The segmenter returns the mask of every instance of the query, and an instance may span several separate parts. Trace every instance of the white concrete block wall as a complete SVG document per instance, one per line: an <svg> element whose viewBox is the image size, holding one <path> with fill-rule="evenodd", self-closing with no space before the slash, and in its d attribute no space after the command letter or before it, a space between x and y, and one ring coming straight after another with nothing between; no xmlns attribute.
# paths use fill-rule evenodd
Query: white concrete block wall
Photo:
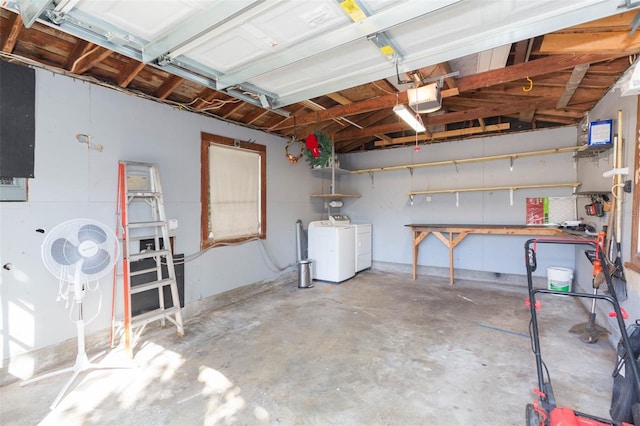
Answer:
<svg viewBox="0 0 640 426"><path fill-rule="evenodd" d="M267 238L263 243L276 263L281 266L296 264L295 223L300 218L305 225L317 215L308 195L321 190L322 183L314 179L304 161L292 166L284 155L285 140L265 133L231 124L41 70L36 70L36 111L35 178L29 180L28 202L0 203L0 266L11 262L12 270L1 269L0 301L2 338L0 351L2 360L75 337L76 330L63 303L56 302L59 281L45 269L40 252L45 235L34 231L40 228L48 230L67 220L86 217L100 221L115 229L117 166L120 159L158 163L165 197L167 217L178 219L180 227L174 232L176 253L190 255L199 251L200 243L200 132L206 132L246 140L251 139L267 146ZM280 276L264 256L258 241L239 246L213 249L185 266L185 299L187 303L232 289ZM111 277L101 279L102 309L97 319L87 325L87 333L108 329L110 323ZM90 134L93 142L104 145L103 152L91 150L76 141L77 133ZM90 305L99 298L97 294L88 294L86 318L94 315Z"/></svg>
<svg viewBox="0 0 640 426"><path fill-rule="evenodd" d="M66 220L87 216L115 226L115 203L118 159L159 163L168 217L178 219L180 226L175 232L177 253L194 254L200 249L200 131L241 139L252 139L267 146L268 164L267 189L268 211L268 237L264 244L279 266L295 263L295 221L301 218L305 227L309 221L327 218L322 200L309 200L309 194L329 193L330 179L311 172L303 159L292 167L283 153L286 141L270 135L40 70L36 72L36 123L35 178L29 181L29 201L25 203L0 203L0 265L12 263L12 271L0 270L0 317L2 333L1 356L5 368L7 359L75 337L75 327L69 320L64 305L55 301L58 282L43 266L39 249L45 235L34 231L39 228L47 230ZM362 198L345 200L344 212L357 222L372 223L372 260L408 266L412 263L411 233L404 225L414 223L493 224L525 224L525 198L543 196L570 196L571 188L516 190L512 206L508 191L460 193L458 206L454 194L431 195L431 202L418 195L411 206L407 192L416 190L583 181L583 188L591 186L593 177L608 165L596 164L598 172L590 172L569 153L516 159L511 170L509 160L427 168L379 173L340 176L336 186L340 193L360 193ZM576 145L576 127L554 129L422 146L417 153L410 147L340 155L341 168L357 169L523 152ZM240 246L213 249L185 266L186 304L235 288L278 277L256 242ZM468 236L455 250L456 269L520 276L525 285L524 246L525 236ZM420 245L419 265L448 268L448 250L431 236ZM540 261L536 276L544 276L547 266L577 267L582 275L582 254L559 247L553 249L549 260ZM103 294L103 308L98 318L86 328L89 333L109 329L111 279L103 279L100 284ZM630 293L627 309L637 317L640 291L638 274L628 273ZM89 151L74 138L77 133L91 134L94 142L104 145L103 152ZM635 101L622 101L628 128L635 132ZM625 261L628 257L630 201L625 201ZM619 98L599 105L608 115L618 108ZM631 144L627 144L626 163L632 158Z"/></svg>
<svg viewBox="0 0 640 426"><path fill-rule="evenodd" d="M406 192L434 189L468 188L576 182L576 164L572 153L561 153L515 159L512 171L509 159L464 164L439 166L413 169L413 175L407 170L401 170L375 173L372 178L367 174L346 176L341 183L344 191L363 194L361 199L345 202L345 210L356 221L373 223L373 261L412 264L412 234L405 224L525 224L525 201L527 197L572 196L573 188L522 189L514 191L512 206L508 190L460 193L457 205L455 194L433 194L429 202L424 195L416 195L412 205ZM414 164L535 151L576 145L576 131L574 126L554 129L420 146L420 151L416 153L411 146L372 152L343 155L340 160L343 167L351 170L408 164ZM454 249L454 264L456 269L511 274L525 274L524 255L524 243L528 237L491 235L487 236L470 235ZM419 265L449 268L448 249L433 236L429 236L419 247ZM574 267L574 252L554 248L552 261L542 262L536 272L536 276L545 276L547 266Z"/></svg>

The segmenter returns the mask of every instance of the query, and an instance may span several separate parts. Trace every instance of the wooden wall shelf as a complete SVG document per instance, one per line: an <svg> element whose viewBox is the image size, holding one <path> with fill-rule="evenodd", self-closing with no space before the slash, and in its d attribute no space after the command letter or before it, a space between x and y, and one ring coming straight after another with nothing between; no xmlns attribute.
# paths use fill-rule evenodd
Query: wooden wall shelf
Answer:
<svg viewBox="0 0 640 426"><path fill-rule="evenodd" d="M322 175L320 176L327 177L331 177L332 175L332 168L330 167L324 167L320 168L311 168L312 173ZM350 174L353 172L352 171L339 168L335 168L335 175L337 176Z"/></svg>
<svg viewBox="0 0 640 426"><path fill-rule="evenodd" d="M344 198L360 198L361 196L362 195L352 194L313 194L308 197L313 198L324 198L322 199L331 198L339 199Z"/></svg>
<svg viewBox="0 0 640 426"><path fill-rule="evenodd" d="M360 174L399 170L409 170L411 171L416 168L432 167L439 166L452 165L456 166L462 164L487 161L501 160L508 159L513 162L515 159L534 156L565 153L577 151L580 147L576 146L571 146L573 147L558 148L536 151L508 154L471 158L456 160L447 160L434 162L384 167L364 169L354 170L349 173L354 174Z"/></svg>
<svg viewBox="0 0 640 426"><path fill-rule="evenodd" d="M576 188L581 185L580 181L571 183L562 183L544 184L522 185L499 186L491 187L460 188L454 189L424 190L426 191L412 191L407 194L411 196L416 195L426 195L444 193L456 193L465 192L486 191L509 190L514 190L538 188L568 187Z"/></svg>

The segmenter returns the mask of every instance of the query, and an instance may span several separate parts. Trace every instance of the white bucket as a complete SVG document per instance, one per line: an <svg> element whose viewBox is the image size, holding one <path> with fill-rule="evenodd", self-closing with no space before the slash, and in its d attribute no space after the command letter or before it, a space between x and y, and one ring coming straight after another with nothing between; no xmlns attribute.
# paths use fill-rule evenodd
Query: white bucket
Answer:
<svg viewBox="0 0 640 426"><path fill-rule="evenodd" d="M573 279L573 270L571 269L560 267L548 267L547 269L548 289L551 290L565 292L570 292Z"/></svg>

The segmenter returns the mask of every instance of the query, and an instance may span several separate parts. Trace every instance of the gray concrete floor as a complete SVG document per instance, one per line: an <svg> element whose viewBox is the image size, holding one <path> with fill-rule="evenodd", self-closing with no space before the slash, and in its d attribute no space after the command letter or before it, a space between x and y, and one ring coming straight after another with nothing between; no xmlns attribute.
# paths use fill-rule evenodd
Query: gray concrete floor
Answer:
<svg viewBox="0 0 640 426"><path fill-rule="evenodd" d="M282 285L248 299L189 319L185 325L187 337L176 337L174 329L146 328L136 348L134 361L139 367L128 370L91 370L83 371L54 411L48 408L70 375L66 374L21 387L17 382L1 388L0 422L5 425L60 424L69 425L262 425L524 425L525 405L535 399L532 390L536 385L535 364L528 335L529 312L524 303L527 287L498 285L484 282L458 281L450 287L445 279L420 277L416 282L407 276L369 270L340 285L316 282L314 288L298 289L295 283ZM567 329L587 319L587 312L572 298L545 296L540 315L543 355L550 371L558 404L607 418L615 352L605 338L593 345L583 343ZM128 361L121 349L109 352L99 363L123 365Z"/></svg>

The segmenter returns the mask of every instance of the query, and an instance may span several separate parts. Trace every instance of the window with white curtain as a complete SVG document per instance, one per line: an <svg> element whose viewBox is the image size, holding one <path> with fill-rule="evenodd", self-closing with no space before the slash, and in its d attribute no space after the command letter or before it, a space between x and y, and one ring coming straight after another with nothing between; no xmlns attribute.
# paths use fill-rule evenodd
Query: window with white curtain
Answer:
<svg viewBox="0 0 640 426"><path fill-rule="evenodd" d="M246 142L209 134L202 132L202 248L207 247L216 243L241 241L253 238L265 238L266 232L266 181L266 146L258 144Z"/></svg>

